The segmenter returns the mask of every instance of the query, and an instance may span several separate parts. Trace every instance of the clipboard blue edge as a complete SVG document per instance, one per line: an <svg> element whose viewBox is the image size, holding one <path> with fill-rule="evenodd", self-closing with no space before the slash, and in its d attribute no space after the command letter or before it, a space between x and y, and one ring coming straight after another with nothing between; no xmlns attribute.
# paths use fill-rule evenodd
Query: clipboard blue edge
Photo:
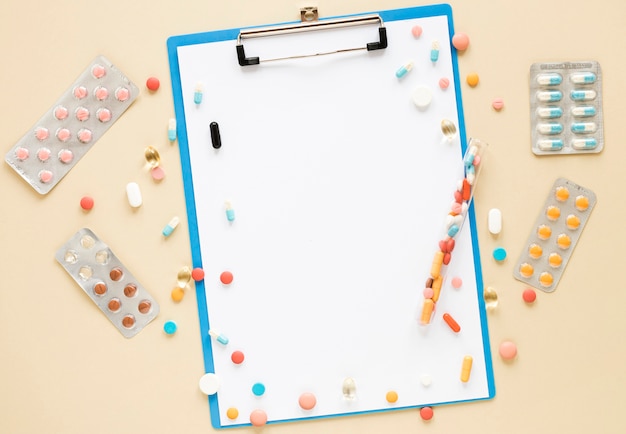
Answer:
<svg viewBox="0 0 626 434"><path fill-rule="evenodd" d="M193 267L202 267L202 262L189 150L182 90L177 48L183 46L230 40L235 40L242 29L229 29L168 37L167 46L174 105L177 122L180 127L178 133L179 150L183 177ZM485 304L482 292L483 282L474 206L473 202L468 210L471 234L478 298L488 390L488 397L469 400L471 402L495 398L495 383ZM448 4L436 4L438 5L421 6L374 12L369 12L324 18L320 20L374 14L379 14L384 22L439 16L447 16L450 42L454 34L452 7ZM196 282L196 298L199 314L200 335L202 342L205 372L214 372L211 338L208 334L209 326L204 281ZM454 83L455 87L461 152L460 159L467 149L467 141L462 101L460 77L456 49L451 49ZM415 405L335 415L316 416L267 422L273 424L319 419L415 409ZM212 427L218 429L252 426L246 423L223 426L219 424L220 417L217 397L211 394L208 398ZM468 401L452 401L432 404L436 406L459 403ZM264 25L246 28L266 27Z"/></svg>

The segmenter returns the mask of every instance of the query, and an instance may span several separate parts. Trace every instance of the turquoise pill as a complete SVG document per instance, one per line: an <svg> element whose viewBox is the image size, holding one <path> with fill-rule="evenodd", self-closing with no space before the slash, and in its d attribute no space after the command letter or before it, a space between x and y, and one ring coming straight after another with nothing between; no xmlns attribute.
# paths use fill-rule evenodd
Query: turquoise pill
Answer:
<svg viewBox="0 0 626 434"><path fill-rule="evenodd" d="M506 259L507 253L505 249L501 247L497 247L499 248L494 249L493 254L494 259L499 262L503 261Z"/></svg>

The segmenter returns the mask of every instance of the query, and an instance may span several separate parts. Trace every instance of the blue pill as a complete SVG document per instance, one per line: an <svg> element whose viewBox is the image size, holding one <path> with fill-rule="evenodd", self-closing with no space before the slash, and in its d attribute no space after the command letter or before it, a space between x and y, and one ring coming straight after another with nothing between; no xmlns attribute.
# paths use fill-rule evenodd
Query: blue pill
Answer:
<svg viewBox="0 0 626 434"><path fill-rule="evenodd" d="M264 384L260 383L255 383L252 387L252 391L255 396L262 396L265 392L266 389Z"/></svg>
<svg viewBox="0 0 626 434"><path fill-rule="evenodd" d="M494 259L499 262L504 261L506 258L507 254L505 249L501 247L497 247L499 248L494 249L493 254Z"/></svg>
<svg viewBox="0 0 626 434"><path fill-rule="evenodd" d="M169 320L165 322L163 328L165 333L169 335L170 335L174 334L177 330L177 324L173 321Z"/></svg>

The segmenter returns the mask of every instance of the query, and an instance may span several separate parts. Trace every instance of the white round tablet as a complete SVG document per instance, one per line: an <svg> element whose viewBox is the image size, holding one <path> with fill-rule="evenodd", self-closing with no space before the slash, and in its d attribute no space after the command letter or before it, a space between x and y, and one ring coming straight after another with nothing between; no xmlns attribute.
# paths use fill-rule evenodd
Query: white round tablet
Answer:
<svg viewBox="0 0 626 434"><path fill-rule="evenodd" d="M412 97L414 103L419 109L423 109L427 108L430 104L432 100L432 90L427 86L421 85L416 88L413 92Z"/></svg>
<svg viewBox="0 0 626 434"><path fill-rule="evenodd" d="M219 378L216 374L212 373L207 373L201 377L199 383L199 387L202 392L207 395L213 395L219 390L221 383Z"/></svg>

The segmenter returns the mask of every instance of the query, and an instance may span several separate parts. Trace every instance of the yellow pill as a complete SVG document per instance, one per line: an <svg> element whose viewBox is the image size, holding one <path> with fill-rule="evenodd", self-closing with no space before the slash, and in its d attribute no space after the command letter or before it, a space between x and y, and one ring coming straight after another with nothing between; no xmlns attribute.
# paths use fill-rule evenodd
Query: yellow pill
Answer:
<svg viewBox="0 0 626 434"><path fill-rule="evenodd" d="M546 215L549 220L553 221L557 220L560 216L560 210L558 207L554 206L549 206L546 211Z"/></svg>
<svg viewBox="0 0 626 434"><path fill-rule="evenodd" d="M553 276L548 272L542 272L539 278L539 283L544 287L550 287L553 283Z"/></svg>
<svg viewBox="0 0 626 434"><path fill-rule="evenodd" d="M569 229L573 230L577 229L580 225L580 218L573 214L571 214L567 216L566 221L566 225Z"/></svg>
<svg viewBox="0 0 626 434"><path fill-rule="evenodd" d="M534 272L534 269L532 265L527 263L524 263L520 265L519 273L524 277L527 278L531 277Z"/></svg>
<svg viewBox="0 0 626 434"><path fill-rule="evenodd" d="M470 356L465 356L463 360L460 378L461 381L465 383L469 381L473 362L473 358Z"/></svg>
<svg viewBox="0 0 626 434"><path fill-rule="evenodd" d="M557 253L551 253L549 256L548 261L550 266L554 268L557 268L561 266L563 260L561 256Z"/></svg>
<svg viewBox="0 0 626 434"><path fill-rule="evenodd" d="M543 252L542 247L537 244L531 244L529 248L529 256L535 259L541 257Z"/></svg>
<svg viewBox="0 0 626 434"><path fill-rule="evenodd" d="M479 77L477 73L471 73L467 75L466 79L467 83L470 87L474 87L478 85L479 81Z"/></svg>
<svg viewBox="0 0 626 434"><path fill-rule="evenodd" d="M547 240L551 235L551 229L549 226L545 225L540 225L537 232L538 237L543 240Z"/></svg>
<svg viewBox="0 0 626 434"><path fill-rule="evenodd" d="M432 313L434 309L434 303L432 299L425 299L424 302L421 317L421 324L429 324L431 319Z"/></svg>
<svg viewBox="0 0 626 434"><path fill-rule="evenodd" d="M431 297L434 302L437 302L440 295L441 290L443 281L443 275L442 277L441 275L434 279L434 280L432 284L433 296Z"/></svg>
<svg viewBox="0 0 626 434"><path fill-rule="evenodd" d="M585 211L589 206L589 198L583 195L580 195L576 197L575 201L575 205L577 209L581 211Z"/></svg>
<svg viewBox="0 0 626 434"><path fill-rule="evenodd" d="M397 402L398 398L398 393L395 391L389 391L388 393L387 391L386 398L387 402L392 403L393 403Z"/></svg>
<svg viewBox="0 0 626 434"><path fill-rule="evenodd" d="M562 202L566 201L569 197L569 190L564 186L561 186L557 187L555 192L555 196L558 201Z"/></svg>
<svg viewBox="0 0 626 434"><path fill-rule="evenodd" d="M178 302L179 302L183 299L184 295L184 291L183 289L179 287L175 287L171 292L171 297L173 301Z"/></svg>
<svg viewBox="0 0 626 434"><path fill-rule="evenodd" d="M557 238L557 245L562 249L568 249L571 245L571 238L566 234L560 234Z"/></svg>
<svg viewBox="0 0 626 434"><path fill-rule="evenodd" d="M229 419L233 420L238 418L239 412L237 408L231 407L230 409L229 407L226 413L226 414Z"/></svg>
<svg viewBox="0 0 626 434"><path fill-rule="evenodd" d="M437 278L440 274L442 265L443 264L444 252L440 251L439 251L435 253L432 264L430 273L433 278Z"/></svg>

